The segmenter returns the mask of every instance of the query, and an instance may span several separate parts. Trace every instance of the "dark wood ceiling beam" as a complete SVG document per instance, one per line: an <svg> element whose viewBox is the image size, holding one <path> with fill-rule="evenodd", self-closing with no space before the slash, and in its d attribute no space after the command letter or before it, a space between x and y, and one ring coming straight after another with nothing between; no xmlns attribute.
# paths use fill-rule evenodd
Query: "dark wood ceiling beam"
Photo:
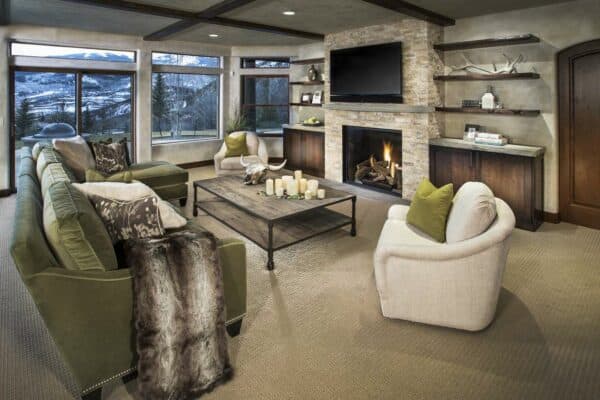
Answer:
<svg viewBox="0 0 600 400"><path fill-rule="evenodd" d="M412 17L442 26L450 26L455 25L455 20L427 9L417 6L406 1L398 0L362 0L368 3L401 13Z"/></svg>
<svg viewBox="0 0 600 400"><path fill-rule="evenodd" d="M209 19L209 23L217 25L232 27L275 34L305 38L315 40L324 40L324 35L316 33L309 32L274 26L226 18L218 17Z"/></svg>
<svg viewBox="0 0 600 400"><path fill-rule="evenodd" d="M93 6L116 10L127 11L151 15L168 18L179 19L194 18L195 14L187 11L172 9L164 7L132 2L125 0L62 0L68 2Z"/></svg>
<svg viewBox="0 0 600 400"><path fill-rule="evenodd" d="M145 36L143 40L154 41L163 40L175 34L201 23L206 23L209 22L203 19L209 19L243 6L256 0L225 0L195 14L195 18L187 18L172 24L164 28Z"/></svg>
<svg viewBox="0 0 600 400"><path fill-rule="evenodd" d="M0 0L0 26L9 25L10 23L10 0Z"/></svg>

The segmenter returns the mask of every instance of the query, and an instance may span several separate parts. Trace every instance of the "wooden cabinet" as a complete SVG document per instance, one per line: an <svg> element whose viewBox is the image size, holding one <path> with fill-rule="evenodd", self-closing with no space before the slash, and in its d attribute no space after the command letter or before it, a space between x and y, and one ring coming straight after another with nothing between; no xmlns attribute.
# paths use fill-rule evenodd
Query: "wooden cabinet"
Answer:
<svg viewBox="0 0 600 400"><path fill-rule="evenodd" d="M441 146L430 145L430 180L437 186L453 182L455 193L466 181L480 181L489 186L496 196L506 201L515 214L517 227L534 231L543 223L543 155L529 156L506 154L476 150L459 149Z"/></svg>
<svg viewBox="0 0 600 400"><path fill-rule="evenodd" d="M324 133L315 131L296 129L284 128L283 144L284 150L284 157L287 161L286 168L292 170L298 169L302 170L307 174L319 177L324 177L325 170L324 155L325 150Z"/></svg>

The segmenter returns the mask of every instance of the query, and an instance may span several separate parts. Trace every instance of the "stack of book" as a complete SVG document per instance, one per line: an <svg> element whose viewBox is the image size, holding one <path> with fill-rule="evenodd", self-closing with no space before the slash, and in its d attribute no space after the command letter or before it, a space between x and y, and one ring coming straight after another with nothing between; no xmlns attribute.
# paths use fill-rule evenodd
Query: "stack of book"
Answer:
<svg viewBox="0 0 600 400"><path fill-rule="evenodd" d="M477 144L491 145L502 146L508 144L508 139L501 134L494 133L476 132L474 141L476 145Z"/></svg>

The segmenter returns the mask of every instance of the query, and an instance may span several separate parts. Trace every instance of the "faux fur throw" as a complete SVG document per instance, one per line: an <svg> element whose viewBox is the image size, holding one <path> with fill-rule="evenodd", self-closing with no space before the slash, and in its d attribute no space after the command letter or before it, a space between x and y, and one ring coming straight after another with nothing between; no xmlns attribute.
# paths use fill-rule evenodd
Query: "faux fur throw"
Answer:
<svg viewBox="0 0 600 400"><path fill-rule="evenodd" d="M134 272L134 316L137 333L138 371L138 388L143 398L155 400L170 399L189 399L197 397L230 378L232 374L227 348L223 286L216 241L212 234L184 231L171 234L159 239L148 239L132 240L125 243L124 249L127 262Z"/></svg>

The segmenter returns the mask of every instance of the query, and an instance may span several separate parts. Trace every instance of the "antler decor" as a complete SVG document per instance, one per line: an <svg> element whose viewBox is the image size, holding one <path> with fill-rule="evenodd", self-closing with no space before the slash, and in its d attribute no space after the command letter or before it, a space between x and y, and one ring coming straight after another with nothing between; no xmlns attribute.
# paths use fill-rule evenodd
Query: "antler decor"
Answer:
<svg viewBox="0 0 600 400"><path fill-rule="evenodd" d="M510 74L517 73L517 65L525 60L521 53L517 58L513 59L509 58L506 54L502 54L507 60L506 64L499 68L493 62L493 70L488 69L475 65L463 52L461 54L466 63L464 66L450 66L451 70L450 74L461 71L465 71L467 74L472 73L482 73L490 75Z"/></svg>

